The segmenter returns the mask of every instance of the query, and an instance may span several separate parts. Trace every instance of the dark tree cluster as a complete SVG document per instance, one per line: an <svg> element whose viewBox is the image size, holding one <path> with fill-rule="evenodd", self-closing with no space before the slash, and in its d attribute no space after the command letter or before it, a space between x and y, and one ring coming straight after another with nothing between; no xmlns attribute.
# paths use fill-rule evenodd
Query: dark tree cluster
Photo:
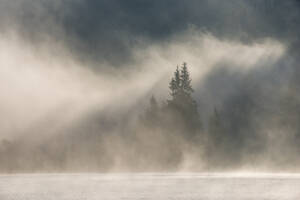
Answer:
<svg viewBox="0 0 300 200"><path fill-rule="evenodd" d="M147 111L144 119L146 123L151 123L151 126L159 126L162 128L170 130L170 132L174 131L175 133L180 134L187 140L193 140L201 132L202 126L200 115L197 108L197 102L193 99L192 94L194 91L191 84L191 80L189 72L186 63L184 63L179 70L178 66L169 84L171 99L167 100L163 105L159 106L154 96L151 97L150 102L150 106Z"/></svg>
<svg viewBox="0 0 300 200"><path fill-rule="evenodd" d="M156 163L155 168L160 170L162 169L175 170L182 162L184 158L184 153L197 149L203 135L202 125L196 102L193 98L192 95L194 91L191 84L191 80L187 65L185 62L181 67L177 67L169 84L170 94L171 98L162 103L158 103L154 96L151 97L149 106L139 122L139 129L135 130L136 134L134 145L138 145L136 148L141 155L137 157L140 157L144 159L150 156L150 163Z"/></svg>
<svg viewBox="0 0 300 200"><path fill-rule="evenodd" d="M263 141L263 138L259 138L255 133L254 126L248 117L250 110L254 103L253 98L246 95L235 97L236 101L232 101L230 105L225 104L231 109L219 109L215 108L208 118L205 128L203 126L197 104L192 95L194 91L191 82L190 74L186 62L181 67L177 67L169 84L170 94L171 98L160 105L152 95L150 101L150 105L142 119L141 123L145 131L138 131L138 134L143 135L147 138L147 142L152 142L160 149L164 150L167 154L160 162L165 161L172 164L173 167L180 163L180 159L175 162L169 162L175 158L182 158L182 152L195 155L197 159L204 161L208 168L217 168L221 165L225 169L228 165L229 169L234 164L239 165L242 161L242 156L245 151L255 153L254 151L260 151L260 147L261 142L253 142L253 145L249 147L246 143L250 141ZM149 149L148 153L154 152Z"/></svg>

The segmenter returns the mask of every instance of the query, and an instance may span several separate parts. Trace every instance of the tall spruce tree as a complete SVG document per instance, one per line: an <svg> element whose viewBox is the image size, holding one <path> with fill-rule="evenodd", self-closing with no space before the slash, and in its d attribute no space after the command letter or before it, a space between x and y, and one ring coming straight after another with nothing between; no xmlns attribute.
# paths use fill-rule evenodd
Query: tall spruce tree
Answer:
<svg viewBox="0 0 300 200"><path fill-rule="evenodd" d="M152 95L149 102L149 106L145 113L144 117L143 115L144 121L142 122L150 126L154 126L158 125L155 123L159 121L159 116L160 108L155 97Z"/></svg>
<svg viewBox="0 0 300 200"><path fill-rule="evenodd" d="M174 76L171 81L169 85L169 87L171 91L171 95L174 99L177 96L180 90L181 86L181 81L180 72L178 68L178 65L175 72L174 71Z"/></svg>
<svg viewBox="0 0 300 200"><path fill-rule="evenodd" d="M183 63L183 66L182 67L180 76L181 80L181 87L184 93L188 95L191 95L192 91L193 93L194 91L191 85L191 81L187 67L187 63Z"/></svg>
<svg viewBox="0 0 300 200"><path fill-rule="evenodd" d="M216 146L217 145L219 146L221 144L222 138L223 140L222 133L224 132L224 128L222 122L221 117L218 110L215 108L214 107L214 111L212 115L209 120L208 129L209 134L210 138L212 144Z"/></svg>
<svg viewBox="0 0 300 200"><path fill-rule="evenodd" d="M186 62L185 64L184 62L180 70L177 68L175 72L174 71L174 76L171 80L169 87L171 91L171 95L172 99L168 101L168 105L169 109L175 113L181 116L177 116L181 119L181 123L187 128L186 133L195 133L200 130L202 126L200 120L200 116L197 109L197 102L193 99L192 94L194 91L192 87L189 73Z"/></svg>

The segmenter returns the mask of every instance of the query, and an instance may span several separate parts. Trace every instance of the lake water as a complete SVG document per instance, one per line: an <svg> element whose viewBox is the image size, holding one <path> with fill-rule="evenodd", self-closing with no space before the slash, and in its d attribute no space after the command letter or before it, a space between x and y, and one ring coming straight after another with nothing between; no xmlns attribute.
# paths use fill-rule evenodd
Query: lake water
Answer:
<svg viewBox="0 0 300 200"><path fill-rule="evenodd" d="M39 174L31 175L27 174L13 175L0 175L0 200L146 200L150 199L157 200L179 200L183 199L190 200L236 200L240 199L251 200L292 200L290 199L300 200L300 175L282 174L184 174L145 174L140 174Z"/></svg>

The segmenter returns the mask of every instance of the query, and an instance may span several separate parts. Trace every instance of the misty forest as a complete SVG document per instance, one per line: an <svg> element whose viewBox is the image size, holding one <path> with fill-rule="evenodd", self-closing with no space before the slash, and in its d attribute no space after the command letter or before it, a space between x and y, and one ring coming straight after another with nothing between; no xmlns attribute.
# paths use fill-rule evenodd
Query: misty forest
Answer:
<svg viewBox="0 0 300 200"><path fill-rule="evenodd" d="M0 155L2 172L69 171L80 171L103 172L111 170L116 171L164 171L191 170L198 171L223 170L237 168L246 162L259 162L260 154L264 151L265 139L258 131L258 123L254 120L260 118L261 112L255 103L257 97L242 93L229 102L223 102L226 108L214 106L206 120L201 119L201 110L193 96L194 91L187 63L177 67L169 83L169 97L159 103L153 95L149 98L149 102L141 112L137 113L130 111L119 119L102 116L100 112L95 112L84 121L69 130L69 134L60 134L50 137L45 141L41 141L34 145L30 142L23 139L11 140L2 140ZM291 142L295 142L295 151L300 151L297 141L300 134L296 134L291 138ZM281 126L292 126L291 122L283 117ZM244 155L251 159L245 161Z"/></svg>
<svg viewBox="0 0 300 200"><path fill-rule="evenodd" d="M138 1L109 0L1 0L0 5L0 173L89 172L221 172L238 171L299 172L300 162L300 5L299 0L192 0L188 1L174 0L157 1L153 0Z"/></svg>

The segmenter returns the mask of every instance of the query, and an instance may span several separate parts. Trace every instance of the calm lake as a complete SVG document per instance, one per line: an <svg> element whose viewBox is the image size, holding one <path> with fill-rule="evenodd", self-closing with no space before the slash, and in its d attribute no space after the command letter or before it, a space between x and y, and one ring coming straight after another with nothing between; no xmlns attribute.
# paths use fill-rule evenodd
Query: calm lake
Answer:
<svg viewBox="0 0 300 200"><path fill-rule="evenodd" d="M252 200L269 200L300 199L300 175L284 174L170 174L166 173L154 174L146 174L143 173L139 174L36 174L0 175L0 200L120 200L144 200L148 199L159 200L178 200L182 199L191 200L195 199L200 200L236 200L241 199Z"/></svg>

